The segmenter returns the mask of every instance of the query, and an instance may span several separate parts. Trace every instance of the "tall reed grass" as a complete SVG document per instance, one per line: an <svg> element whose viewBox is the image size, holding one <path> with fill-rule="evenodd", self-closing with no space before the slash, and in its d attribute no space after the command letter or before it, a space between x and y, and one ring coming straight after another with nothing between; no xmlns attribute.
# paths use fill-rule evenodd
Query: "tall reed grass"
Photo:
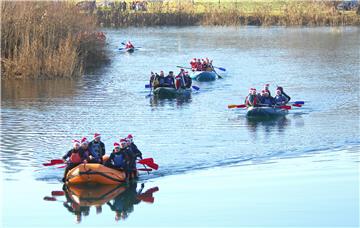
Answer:
<svg viewBox="0 0 360 228"><path fill-rule="evenodd" d="M290 1L286 0L282 1L260 1L254 2L250 1L223 2L219 3L213 2L201 2L193 3L190 1L176 1L152 2L148 4L148 11L120 11L116 8L108 9L101 9L97 11L97 15L98 23L103 26L119 27L134 26L180 25L178 26L191 25L221 25L225 26L242 25L249 25L268 26L273 25L296 26L327 26L350 25L360 25L360 17L355 11L351 12L344 12L336 10L335 3L327 0L299 1Z"/></svg>
<svg viewBox="0 0 360 228"><path fill-rule="evenodd" d="M72 4L65 2L19 2L1 1L1 75L2 79L9 78L73 78L81 75L86 67L93 64L88 60L92 59L95 63L99 60L106 60L106 54L101 51L102 43L97 40L93 35L96 30L96 18L91 15L81 14L77 8Z"/></svg>

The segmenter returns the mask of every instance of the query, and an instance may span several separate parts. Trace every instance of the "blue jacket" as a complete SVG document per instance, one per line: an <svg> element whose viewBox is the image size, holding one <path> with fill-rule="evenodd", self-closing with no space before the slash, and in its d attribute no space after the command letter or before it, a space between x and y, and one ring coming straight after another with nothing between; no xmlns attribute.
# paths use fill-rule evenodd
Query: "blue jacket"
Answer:
<svg viewBox="0 0 360 228"><path fill-rule="evenodd" d="M283 105L287 103L288 101L288 100L285 96L281 95L276 95L274 99L275 103L275 104L279 105Z"/></svg>

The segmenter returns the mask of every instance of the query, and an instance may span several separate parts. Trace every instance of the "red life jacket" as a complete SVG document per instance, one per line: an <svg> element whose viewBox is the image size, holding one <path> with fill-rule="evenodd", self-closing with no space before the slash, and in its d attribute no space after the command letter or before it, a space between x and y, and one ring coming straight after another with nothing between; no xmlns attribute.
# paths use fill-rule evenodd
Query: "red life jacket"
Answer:
<svg viewBox="0 0 360 228"><path fill-rule="evenodd" d="M82 160L81 159L80 152L76 152L75 154L73 151L70 157L70 160L71 162L76 164L77 163L81 163Z"/></svg>
<svg viewBox="0 0 360 228"><path fill-rule="evenodd" d="M177 89L181 88L181 77L177 76L175 79L175 88Z"/></svg>

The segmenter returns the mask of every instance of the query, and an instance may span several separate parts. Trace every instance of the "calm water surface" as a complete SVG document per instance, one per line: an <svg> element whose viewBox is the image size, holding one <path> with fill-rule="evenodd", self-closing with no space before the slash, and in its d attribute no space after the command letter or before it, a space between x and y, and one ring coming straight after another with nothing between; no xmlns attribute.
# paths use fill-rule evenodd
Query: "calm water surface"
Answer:
<svg viewBox="0 0 360 228"><path fill-rule="evenodd" d="M133 28L118 30L107 30L108 47L112 60L110 64L99 70L94 71L75 81L64 80L32 82L26 81L2 82L1 89L1 166L3 186L9 191L17 192L27 182L30 203L38 204L43 198L30 197L32 192L61 188L62 170L54 168L44 169L41 164L48 160L62 156L71 146L71 140L87 136L91 138L95 132L100 132L109 152L114 142L130 133L135 136L135 142L146 157L153 157L160 166L159 170L140 179L149 183L144 189L155 187L150 182L155 178L187 172L191 170L225 166L244 163L264 163L271 159L302 156L315 151L327 153L340 148L356 148L360 145L359 130L359 63L360 29L356 27L338 28L262 28L252 27L242 28L200 27L166 28ZM214 65L227 69L223 80L207 83L193 83L201 89L186 99L160 100L147 96L150 92L143 87L148 83L149 71L178 71L176 65L187 65L192 57L208 57L214 60ZM277 85L281 85L293 100L304 100L306 104L303 108L294 109L284 118L268 121L251 121L246 119L243 111L227 110L227 104L242 104L249 87L261 88L266 83L270 83L272 93ZM129 39L142 49L132 54L120 53L117 49L121 42Z"/></svg>

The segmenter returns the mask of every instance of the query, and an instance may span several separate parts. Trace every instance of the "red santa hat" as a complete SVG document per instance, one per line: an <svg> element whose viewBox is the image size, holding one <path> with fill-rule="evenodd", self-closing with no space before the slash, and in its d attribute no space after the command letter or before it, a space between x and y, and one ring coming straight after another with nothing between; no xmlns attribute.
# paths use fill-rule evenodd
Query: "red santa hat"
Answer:
<svg viewBox="0 0 360 228"><path fill-rule="evenodd" d="M120 145L122 143L126 143L126 139L121 139L120 141Z"/></svg>
<svg viewBox="0 0 360 228"><path fill-rule="evenodd" d="M75 145L79 146L80 144L81 143L77 140L72 140L73 146L77 146Z"/></svg>
<svg viewBox="0 0 360 228"><path fill-rule="evenodd" d="M130 133L127 137L127 139L133 139L133 137Z"/></svg>
<svg viewBox="0 0 360 228"><path fill-rule="evenodd" d="M95 138L101 137L101 134L97 133L95 133L94 135L94 139Z"/></svg>
<svg viewBox="0 0 360 228"><path fill-rule="evenodd" d="M116 142L114 144L114 148L120 147L120 144Z"/></svg>
<svg viewBox="0 0 360 228"><path fill-rule="evenodd" d="M83 137L81 140L81 144L88 144L88 141L86 137Z"/></svg>

